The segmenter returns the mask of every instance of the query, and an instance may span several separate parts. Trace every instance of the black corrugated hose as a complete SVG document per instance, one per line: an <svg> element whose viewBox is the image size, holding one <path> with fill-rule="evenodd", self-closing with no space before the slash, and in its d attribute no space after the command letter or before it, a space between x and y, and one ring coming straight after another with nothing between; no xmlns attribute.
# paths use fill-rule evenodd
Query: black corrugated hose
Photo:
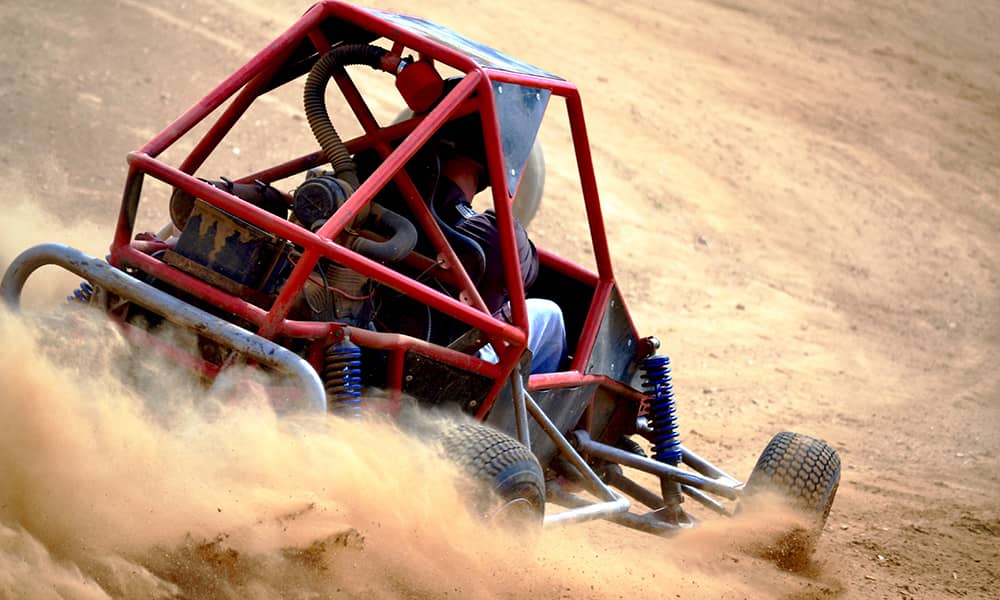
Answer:
<svg viewBox="0 0 1000 600"><path fill-rule="evenodd" d="M308 123L323 152L325 158L330 162L336 177L342 179L356 189L359 184L355 165L347 149L332 123L325 105L325 90L329 80L337 68L352 65L365 65L381 71L380 60L389 52L382 48L367 44L350 44L333 48L318 60L309 72L304 90L304 106Z"/></svg>

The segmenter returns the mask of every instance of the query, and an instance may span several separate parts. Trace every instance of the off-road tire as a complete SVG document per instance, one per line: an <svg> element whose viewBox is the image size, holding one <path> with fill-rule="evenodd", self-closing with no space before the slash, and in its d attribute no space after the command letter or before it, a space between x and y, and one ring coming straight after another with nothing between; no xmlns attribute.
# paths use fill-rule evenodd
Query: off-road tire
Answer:
<svg viewBox="0 0 1000 600"><path fill-rule="evenodd" d="M640 444L630 437L626 436L622 436L615 445L615 447L635 455L645 458L647 458L647 454L641 444Z"/></svg>
<svg viewBox="0 0 1000 600"><path fill-rule="evenodd" d="M745 499L751 503L754 495L763 492L776 493L787 499L792 507L802 512L809 520L807 528L798 528L784 536L764 552L782 567L795 569L808 562L831 509L839 484L841 467L838 453L825 442L800 434L789 432L781 432L774 436L760 456L745 487Z"/></svg>
<svg viewBox="0 0 1000 600"><path fill-rule="evenodd" d="M539 525L544 517L545 488L542 470L537 460L528 448L508 435L478 423L462 423L450 427L444 431L440 440L447 458L456 464L472 479L473 485L470 493L473 511L483 517L498 524Z"/></svg>

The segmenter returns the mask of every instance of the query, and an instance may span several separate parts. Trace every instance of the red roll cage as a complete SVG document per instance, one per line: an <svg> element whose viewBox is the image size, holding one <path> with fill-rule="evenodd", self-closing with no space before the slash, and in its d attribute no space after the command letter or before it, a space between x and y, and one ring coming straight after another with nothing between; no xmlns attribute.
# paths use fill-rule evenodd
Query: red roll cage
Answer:
<svg viewBox="0 0 1000 600"><path fill-rule="evenodd" d="M528 324L523 285L518 265L512 210L513 191L508 180L494 85L512 84L540 90L565 99L597 273L539 248L541 265L592 290L582 323L570 341L572 359L566 372L531 376L528 390L595 385L638 401L641 394L592 365L592 356L611 304L621 300L615 286L579 92L574 85L425 21L327 0L312 6L299 21L128 158L129 172L111 251L111 264L121 268L137 269L255 326L260 337L336 341L348 337L359 346L388 352L387 389L402 390L405 352L413 351L443 363L490 377L494 384L475 414L483 419L525 350ZM196 172L257 98L301 76L313 60L341 42L358 41L388 40L397 57L407 50L465 74L463 79L429 114L385 127L378 122L349 73L341 69L333 78L365 133L345 143L351 154L373 149L383 162L319 230L312 232L227 193L195 177ZM149 175L299 246L303 251L274 303L268 309L217 288L150 255L159 243L135 239L135 222L145 176ZM480 113L494 207L499 227L506 283L511 297L511 324L490 315L474 285L403 167L447 120L474 111ZM497 351L501 361L494 365L471 355L398 333L377 332L333 322L290 320L290 307L321 258L341 264L483 332ZM462 291L457 299L332 241L391 180L398 186L418 226L439 253L437 259L412 255L407 260L444 266L438 275ZM237 182L272 182L296 175L326 162L318 151L239 178ZM157 157L229 101L228 105L179 166L171 166ZM630 318L622 305L630 339L637 340Z"/></svg>

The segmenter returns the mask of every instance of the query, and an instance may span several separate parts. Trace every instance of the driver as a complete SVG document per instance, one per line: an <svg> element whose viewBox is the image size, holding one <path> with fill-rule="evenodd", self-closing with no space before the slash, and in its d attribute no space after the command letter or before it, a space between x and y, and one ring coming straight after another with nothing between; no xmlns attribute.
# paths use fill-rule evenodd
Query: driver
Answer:
<svg viewBox="0 0 1000 600"><path fill-rule="evenodd" d="M456 232L478 244L482 251L483 264L477 287L490 313L509 321L510 313L509 294L504 282L504 267L500 249L500 240L495 213L492 208L478 214L472 207L472 198L487 186L486 162L478 116L472 114L444 124L436 137L440 159L439 177L432 201L442 217ZM541 298L528 298L526 302L529 325L527 345L532 354L531 374L559 371L566 353L566 334L562 311L554 301ZM529 288L537 277L539 268L537 252L527 233L515 217L514 224L520 267L525 289ZM490 344L477 351L480 358L495 363L500 359ZM460 255L466 268L475 268Z"/></svg>

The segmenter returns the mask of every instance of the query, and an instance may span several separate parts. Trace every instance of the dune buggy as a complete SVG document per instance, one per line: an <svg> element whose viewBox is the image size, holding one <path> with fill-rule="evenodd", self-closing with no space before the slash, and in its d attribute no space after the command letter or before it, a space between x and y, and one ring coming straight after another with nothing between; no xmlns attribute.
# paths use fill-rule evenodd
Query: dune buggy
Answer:
<svg viewBox="0 0 1000 600"><path fill-rule="evenodd" d="M278 409L327 411L349 417L368 411L404 412L409 403L467 414L470 422L445 433L443 444L450 456L493 487L503 507L555 525L601 518L648 532L668 532L691 526L698 520L683 506L686 498L721 515L733 515L744 495L774 487L808 510L821 529L836 493L840 468L837 453L822 441L787 432L777 434L764 451L745 485L680 443L668 357L656 354L660 342L636 332L612 269L579 91L569 82L426 20L327 0L314 5L299 21L138 150L128 155L129 172L108 260L100 260L63 245L47 244L28 249L11 264L1 284L6 303L16 308L25 279L41 265L56 264L86 279L75 298L107 313L137 341L191 368L210 381L227 365L240 360L296 379L295 393L274 399ZM464 258L470 249L438 216L426 184L437 131L473 114L488 175L484 183L497 219L509 312L495 315L487 310L477 284L482 271ZM596 272L539 247L539 273L529 290L521 279L515 237L515 212L538 207L542 164L536 137L551 100L564 101ZM310 152L232 179L198 177L205 163L255 102L281 88L300 85L303 89L305 119L315 139ZM559 370L529 375L527 296L552 300L562 310L568 347ZM360 65L394 83L396 121L376 118L367 88L357 82ZM171 222L160 232L136 232L136 216L152 182L164 188ZM356 120L359 134L343 141L326 105L331 80ZM179 347L154 332L165 323L195 332L196 349ZM176 167L160 156L199 126L196 141ZM495 362L482 359L479 351L488 344L495 350ZM632 437L649 440L649 455Z"/></svg>

